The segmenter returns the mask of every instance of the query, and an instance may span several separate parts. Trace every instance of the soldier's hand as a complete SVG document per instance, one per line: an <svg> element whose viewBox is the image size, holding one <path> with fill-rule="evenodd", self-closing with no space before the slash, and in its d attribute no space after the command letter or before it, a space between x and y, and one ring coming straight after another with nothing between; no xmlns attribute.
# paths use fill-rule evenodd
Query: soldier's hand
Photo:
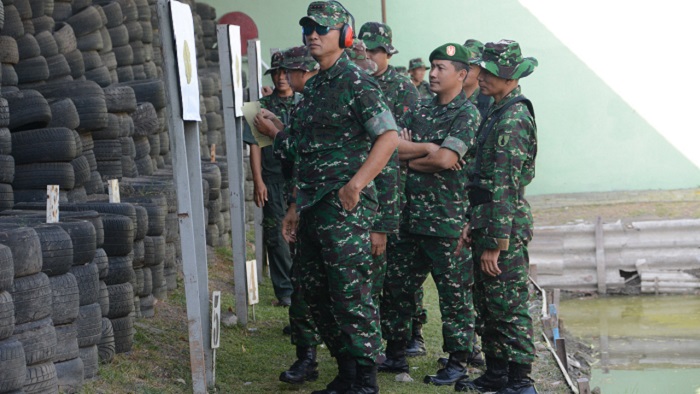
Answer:
<svg viewBox="0 0 700 394"><path fill-rule="evenodd" d="M254 201L257 207L263 207L268 199L268 192L266 187L263 182L254 182Z"/></svg>
<svg viewBox="0 0 700 394"><path fill-rule="evenodd" d="M355 208L359 201L360 196L359 195L359 191L353 191L351 187L346 183L338 192L338 196L343 208L347 211L351 211Z"/></svg>
<svg viewBox="0 0 700 394"><path fill-rule="evenodd" d="M412 131L405 128L403 128L399 134L400 139L407 141L412 141Z"/></svg>
<svg viewBox="0 0 700 394"><path fill-rule="evenodd" d="M498 265L498 258L500 253L500 249L486 249L481 256L481 270L488 275L493 277L497 276L502 273Z"/></svg>
<svg viewBox="0 0 700 394"><path fill-rule="evenodd" d="M459 159L451 168L451 170L455 171L456 170L460 170L466 165L466 161L463 159Z"/></svg>
<svg viewBox="0 0 700 394"><path fill-rule="evenodd" d="M296 209L296 204L292 203L289 207L285 216L282 222L282 235L284 239L288 243L292 243L296 242L296 237L299 218Z"/></svg>
<svg viewBox="0 0 700 394"><path fill-rule="evenodd" d="M426 143L426 146L428 153L426 154L430 154L435 152L439 150L441 147L440 145L433 143Z"/></svg>
<svg viewBox="0 0 700 394"><path fill-rule="evenodd" d="M261 133L269 137L274 138L278 131L274 124L270 119L265 117L262 112L256 115L253 122L257 130Z"/></svg>
<svg viewBox="0 0 700 394"><path fill-rule="evenodd" d="M454 254L458 256L461 255L463 248L471 246L471 229L468 223L462 230L462 232L458 240L458 244Z"/></svg>
<svg viewBox="0 0 700 394"><path fill-rule="evenodd" d="M387 233L374 232L370 232L371 250L373 257L383 255L386 249L387 237Z"/></svg>
<svg viewBox="0 0 700 394"><path fill-rule="evenodd" d="M262 96L264 97L268 96L272 94L274 90L272 87L268 86L263 86L261 90Z"/></svg>

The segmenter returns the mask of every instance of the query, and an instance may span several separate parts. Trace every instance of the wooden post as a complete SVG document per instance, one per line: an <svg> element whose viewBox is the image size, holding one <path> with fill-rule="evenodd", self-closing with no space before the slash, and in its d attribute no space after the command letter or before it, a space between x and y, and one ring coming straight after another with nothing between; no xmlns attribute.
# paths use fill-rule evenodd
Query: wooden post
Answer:
<svg viewBox="0 0 700 394"><path fill-rule="evenodd" d="M579 391L580 394L591 394L590 388L589 385L589 380L586 378L581 378L577 379L577 384Z"/></svg>
<svg viewBox="0 0 700 394"><path fill-rule="evenodd" d="M120 198L119 183L118 179L110 179L112 180L108 180L108 188L109 202L112 203L118 203L120 202Z"/></svg>
<svg viewBox="0 0 700 394"><path fill-rule="evenodd" d="M568 363L566 349L565 340L564 338L560 338L555 340L556 350L557 355L562 363L562 364L567 372L568 374Z"/></svg>
<svg viewBox="0 0 700 394"><path fill-rule="evenodd" d="M248 40L248 46L247 51L249 70L249 85L250 101L258 101L261 97L261 92L260 79L261 75L260 56L260 41L256 39ZM263 240L263 229L262 225L263 217L263 212L261 207L254 207L254 214L255 250L258 283L262 283L264 277L263 273L264 265L265 246Z"/></svg>
<svg viewBox="0 0 700 394"><path fill-rule="evenodd" d="M551 323L551 317L547 316L546 317L542 317L541 320L543 327L544 334L551 340L553 340L553 333Z"/></svg>
<svg viewBox="0 0 700 394"><path fill-rule="evenodd" d="M382 23L385 24L387 23L386 6L386 0L381 0L381 7L382 19Z"/></svg>
<svg viewBox="0 0 700 394"><path fill-rule="evenodd" d="M60 185L47 185L47 196L46 223L59 223L59 207Z"/></svg>
<svg viewBox="0 0 700 394"><path fill-rule="evenodd" d="M238 29L238 26L218 25L217 32L222 92L222 96L228 171L230 198L230 206L232 229L232 244L236 313L239 325L247 326L248 318L248 311L246 257L245 208L243 145L242 133L243 129L242 117L237 115L235 111L234 88L234 78L240 77L240 69L237 75L232 74L232 61L230 29ZM240 58L234 60L240 63Z"/></svg>
<svg viewBox="0 0 700 394"><path fill-rule="evenodd" d="M595 233L596 260L598 293L604 296L607 292L606 275L606 265L604 249L604 239L602 221L601 217L598 217L596 222Z"/></svg>
<svg viewBox="0 0 700 394"><path fill-rule="evenodd" d="M538 283L538 277L537 275L538 271L537 264L531 264L529 267L529 275L533 282Z"/></svg>
<svg viewBox="0 0 700 394"><path fill-rule="evenodd" d="M177 193L177 212L180 231L189 336L191 373L194 393L207 393L207 386L214 388L213 373L213 360L210 346L208 279L206 253L205 220L204 215L198 121L183 121L178 80L177 53L171 16L171 0L159 0L157 9L164 61L163 66L165 90L168 102L168 121L173 163L173 172Z"/></svg>

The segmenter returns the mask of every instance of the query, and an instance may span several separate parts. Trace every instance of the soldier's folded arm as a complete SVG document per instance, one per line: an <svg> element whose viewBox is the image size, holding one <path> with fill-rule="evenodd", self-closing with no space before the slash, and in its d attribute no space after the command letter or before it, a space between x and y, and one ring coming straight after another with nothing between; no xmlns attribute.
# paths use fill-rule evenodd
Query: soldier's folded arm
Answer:
<svg viewBox="0 0 700 394"><path fill-rule="evenodd" d="M404 139L400 139L399 148L399 160L403 161L412 160L427 156L427 155L440 149L440 145L435 144L430 142L424 142L424 143L408 141Z"/></svg>
<svg viewBox="0 0 700 394"><path fill-rule="evenodd" d="M431 153L424 157L409 161L408 166L413 170L426 173L433 173L451 169L466 153L468 148L465 142L458 138L449 135L443 142L438 150Z"/></svg>

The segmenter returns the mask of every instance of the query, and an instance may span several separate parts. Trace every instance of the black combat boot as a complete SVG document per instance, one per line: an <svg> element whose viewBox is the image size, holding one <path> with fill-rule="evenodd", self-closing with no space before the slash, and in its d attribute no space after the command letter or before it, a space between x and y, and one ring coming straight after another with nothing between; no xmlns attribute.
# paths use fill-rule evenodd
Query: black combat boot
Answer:
<svg viewBox="0 0 700 394"><path fill-rule="evenodd" d="M397 373L409 373L409 366L406 357L406 344L405 340L399 341L393 341L391 340L387 342L386 353L386 360L378 366L378 372Z"/></svg>
<svg viewBox="0 0 700 394"><path fill-rule="evenodd" d="M377 384L377 365L365 366L357 364L356 369L356 376L355 381L350 390L345 393L347 394L375 394L379 393L379 388Z"/></svg>
<svg viewBox="0 0 700 394"><path fill-rule="evenodd" d="M297 359L288 370L282 372L279 378L280 381L292 384L302 384L306 381L313 381L317 380L319 375L318 368L318 364L316 360L316 346L308 347L296 346L296 353Z"/></svg>
<svg viewBox="0 0 700 394"><path fill-rule="evenodd" d="M356 374L356 360L345 355L340 357L336 358L338 365L338 375L327 385L326 389L322 390L313 391L312 394L346 394L350 389L355 380Z"/></svg>
<svg viewBox="0 0 700 394"><path fill-rule="evenodd" d="M436 375L429 375L424 377L424 383L428 384L432 384L440 386L453 384L457 381L466 377L467 367L466 361L467 359L467 352L463 351L451 353L446 366L437 371Z"/></svg>
<svg viewBox="0 0 700 394"><path fill-rule="evenodd" d="M508 380L506 386L497 392L497 394L538 394L534 386L534 381L528 376L531 372L531 364L520 364L512 362L508 362Z"/></svg>
<svg viewBox="0 0 700 394"><path fill-rule="evenodd" d="M412 337L407 346L406 351L406 356L411 357L422 356L426 354L426 350L425 343L424 339L422 335L422 324L414 322L412 332Z"/></svg>
<svg viewBox="0 0 700 394"><path fill-rule="evenodd" d="M467 360L467 364L474 367L481 367L485 365L485 363L481 353L481 348L478 346L475 335L473 342L473 349L472 353L468 356ZM442 367L446 367L449 358L443 357L438 358L438 364Z"/></svg>
<svg viewBox="0 0 700 394"><path fill-rule="evenodd" d="M498 391L505 387L508 381L508 364L507 360L494 358L487 355L485 360L486 366L486 370L484 374L472 381L465 379L458 381L455 385L455 391L462 392L473 390L481 393Z"/></svg>

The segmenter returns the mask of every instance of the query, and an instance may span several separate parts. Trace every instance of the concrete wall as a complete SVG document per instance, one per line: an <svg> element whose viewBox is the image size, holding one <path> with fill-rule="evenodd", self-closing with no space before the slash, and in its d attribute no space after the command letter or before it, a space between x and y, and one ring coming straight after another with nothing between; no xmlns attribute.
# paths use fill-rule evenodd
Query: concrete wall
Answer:
<svg viewBox="0 0 700 394"><path fill-rule="evenodd" d="M477 38L485 42L508 38L520 41L525 56L535 56L541 64L533 75L520 81L525 94L533 100L537 114L539 149L536 178L529 190L529 194L566 193L600 191L689 188L700 186L700 168L682 154L568 48L517 0L480 1L472 0L443 0L434 3L415 0L387 0L388 23L394 31L394 43L400 52L391 60L394 65L406 65L410 58L420 56L427 58L432 49L446 42L462 42L468 38ZM301 44L301 33L298 21L305 13L308 2L304 0L211 0L219 16L231 11L243 11L257 22L264 53L268 53L270 47L283 48ZM343 3L355 15L357 31L364 22L381 20L380 0L347 0ZM660 96L658 91L650 91L649 100L657 100ZM429 7L439 3L439 8Z"/></svg>

